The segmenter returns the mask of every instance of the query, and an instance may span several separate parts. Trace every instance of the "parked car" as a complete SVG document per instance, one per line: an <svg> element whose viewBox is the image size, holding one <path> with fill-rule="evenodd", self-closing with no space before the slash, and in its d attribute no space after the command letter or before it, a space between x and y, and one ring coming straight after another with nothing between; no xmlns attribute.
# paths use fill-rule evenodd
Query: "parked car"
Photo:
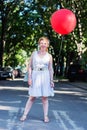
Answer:
<svg viewBox="0 0 87 130"><path fill-rule="evenodd" d="M1 67L0 70L0 79L5 79L9 78L14 79L13 68L11 67Z"/></svg>
<svg viewBox="0 0 87 130"><path fill-rule="evenodd" d="M81 68L83 67L79 64L74 64L70 65L70 66L68 70L67 77L68 78L70 82L79 81L77 80L82 81L87 81L87 70Z"/></svg>
<svg viewBox="0 0 87 130"><path fill-rule="evenodd" d="M21 69L15 68L13 71L13 73L15 77L15 78L22 77L22 73Z"/></svg>

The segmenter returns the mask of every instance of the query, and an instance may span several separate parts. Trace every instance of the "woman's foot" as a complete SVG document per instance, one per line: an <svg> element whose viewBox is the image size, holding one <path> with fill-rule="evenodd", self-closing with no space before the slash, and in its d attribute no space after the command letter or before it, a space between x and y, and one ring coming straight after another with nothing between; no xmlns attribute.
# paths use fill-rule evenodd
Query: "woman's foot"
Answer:
<svg viewBox="0 0 87 130"><path fill-rule="evenodd" d="M27 117L28 116L24 115L20 118L20 121L25 121Z"/></svg>
<svg viewBox="0 0 87 130"><path fill-rule="evenodd" d="M47 123L49 122L49 120L48 116L45 116L44 118L44 122Z"/></svg>

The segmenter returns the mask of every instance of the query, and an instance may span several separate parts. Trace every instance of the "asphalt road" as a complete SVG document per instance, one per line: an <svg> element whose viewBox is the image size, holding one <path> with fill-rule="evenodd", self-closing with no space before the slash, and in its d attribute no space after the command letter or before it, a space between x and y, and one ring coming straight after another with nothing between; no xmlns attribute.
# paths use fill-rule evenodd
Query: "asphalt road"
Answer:
<svg viewBox="0 0 87 130"><path fill-rule="evenodd" d="M37 98L34 104L33 105L31 110L25 122L20 122L20 116L22 115L28 96L28 86L23 81L23 79L15 79L14 81L8 80L4 81L0 81L0 130L87 130L87 95L86 82L85 84L80 82L81 83L70 83L65 81L59 82L55 81L55 96L53 97L49 97L49 114L50 122L48 123L44 123L43 120L43 110L42 105L41 98ZM84 88L85 86L85 90Z"/></svg>

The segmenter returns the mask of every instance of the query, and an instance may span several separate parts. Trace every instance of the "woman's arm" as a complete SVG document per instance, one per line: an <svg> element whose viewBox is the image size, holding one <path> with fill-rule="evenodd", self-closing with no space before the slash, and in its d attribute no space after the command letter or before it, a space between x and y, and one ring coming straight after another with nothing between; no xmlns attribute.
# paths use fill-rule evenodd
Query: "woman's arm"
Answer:
<svg viewBox="0 0 87 130"><path fill-rule="evenodd" d="M28 83L30 87L32 83L32 64L33 60L32 62L33 58L33 52L32 54L29 61L28 70Z"/></svg>
<svg viewBox="0 0 87 130"><path fill-rule="evenodd" d="M50 56L49 67L50 79L51 87L54 87L53 76L54 73L53 68L53 59L51 54Z"/></svg>

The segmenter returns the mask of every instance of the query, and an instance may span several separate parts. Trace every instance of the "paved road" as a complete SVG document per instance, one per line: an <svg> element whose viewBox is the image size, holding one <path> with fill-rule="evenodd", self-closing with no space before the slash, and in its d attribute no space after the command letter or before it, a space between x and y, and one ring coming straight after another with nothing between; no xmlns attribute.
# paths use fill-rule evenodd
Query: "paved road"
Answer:
<svg viewBox="0 0 87 130"><path fill-rule="evenodd" d="M87 130L87 96L86 83L71 83L64 81L66 82L55 82L55 96L49 98L49 112L50 122L48 123L44 123L43 120L43 114L42 103L40 98L37 99L33 105L31 110L26 121L24 122L20 122L19 119L22 114L26 102L28 97L28 92L27 94L28 88L26 84L25 85L22 79L17 79L13 81L0 81L0 130ZM84 86L85 88L85 89L83 88Z"/></svg>

